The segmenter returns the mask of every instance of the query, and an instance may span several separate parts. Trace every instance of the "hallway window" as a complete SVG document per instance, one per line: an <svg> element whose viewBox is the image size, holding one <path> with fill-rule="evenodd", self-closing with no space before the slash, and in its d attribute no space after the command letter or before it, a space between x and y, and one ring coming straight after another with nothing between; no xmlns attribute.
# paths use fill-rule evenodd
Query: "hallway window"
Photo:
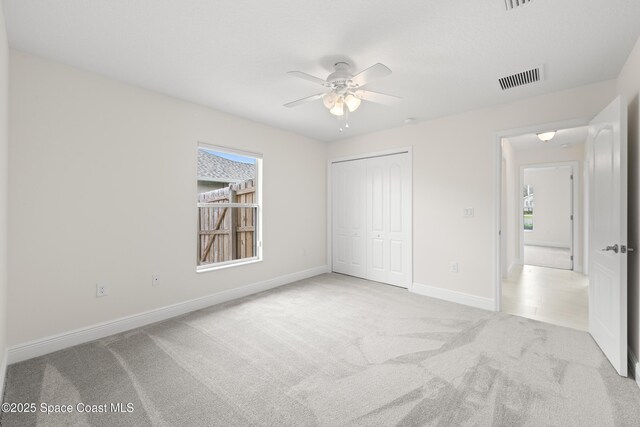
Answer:
<svg viewBox="0 0 640 427"><path fill-rule="evenodd" d="M525 231L533 231L534 224L533 223L534 196L533 186L529 185L524 185L523 192L523 222Z"/></svg>

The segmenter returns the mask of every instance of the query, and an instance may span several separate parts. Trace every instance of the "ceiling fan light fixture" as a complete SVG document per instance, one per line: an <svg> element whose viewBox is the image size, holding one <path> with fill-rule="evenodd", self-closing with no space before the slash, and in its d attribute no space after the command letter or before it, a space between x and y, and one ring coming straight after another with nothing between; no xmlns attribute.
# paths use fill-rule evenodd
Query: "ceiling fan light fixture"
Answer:
<svg viewBox="0 0 640 427"><path fill-rule="evenodd" d="M349 94L345 97L344 102L347 106L349 112L354 112L359 107L361 103L361 99L360 99L352 94Z"/></svg>
<svg viewBox="0 0 640 427"><path fill-rule="evenodd" d="M335 92L331 92L329 93L328 93L323 96L323 100L324 106L328 109L332 109L335 105L336 102L338 98Z"/></svg>
<svg viewBox="0 0 640 427"><path fill-rule="evenodd" d="M343 98L341 97L336 101L334 106L330 109L330 113L337 116L341 116L344 115L344 105Z"/></svg>
<svg viewBox="0 0 640 427"><path fill-rule="evenodd" d="M547 132L537 133L537 136L540 140L541 141L545 143L549 141L555 137L556 131L551 131Z"/></svg>

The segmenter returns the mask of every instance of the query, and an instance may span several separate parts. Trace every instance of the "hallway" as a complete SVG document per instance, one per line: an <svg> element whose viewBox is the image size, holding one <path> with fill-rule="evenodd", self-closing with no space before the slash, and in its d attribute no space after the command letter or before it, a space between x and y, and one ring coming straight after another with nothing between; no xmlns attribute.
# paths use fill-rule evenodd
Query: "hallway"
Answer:
<svg viewBox="0 0 640 427"><path fill-rule="evenodd" d="M588 331L588 277L572 271L527 265L515 267L508 279L503 279L502 288L502 311L508 313L558 325L585 331Z"/></svg>

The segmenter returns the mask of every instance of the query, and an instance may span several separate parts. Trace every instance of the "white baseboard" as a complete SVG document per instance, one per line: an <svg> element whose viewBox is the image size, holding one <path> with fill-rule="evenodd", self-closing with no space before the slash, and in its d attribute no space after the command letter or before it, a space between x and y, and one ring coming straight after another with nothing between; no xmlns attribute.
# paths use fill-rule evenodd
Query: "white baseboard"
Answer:
<svg viewBox="0 0 640 427"><path fill-rule="evenodd" d="M494 299L477 296L460 292L418 283L414 282L411 291L418 294L435 298L461 304L478 308L494 311L495 309L495 304Z"/></svg>
<svg viewBox="0 0 640 427"><path fill-rule="evenodd" d="M54 335L13 346L8 349L8 363L10 364L22 361L63 349L150 324L218 304L268 290L283 285L325 273L330 271L329 267L325 265L310 269L281 276L271 279L216 293L137 314Z"/></svg>
<svg viewBox="0 0 640 427"><path fill-rule="evenodd" d="M524 245L527 246L534 246L551 247L556 248L569 249L571 248L570 244L562 243L563 242L541 241L526 241L525 239Z"/></svg>
<svg viewBox="0 0 640 427"><path fill-rule="evenodd" d="M3 399L4 395L4 389L6 382L6 374L8 362L8 354L7 350L6 350L2 352L2 359L0 362L0 403Z"/></svg>
<svg viewBox="0 0 640 427"><path fill-rule="evenodd" d="M507 273L509 277L513 272L514 269L523 265L522 261L519 259L517 259L513 261L513 263L508 267L508 271Z"/></svg>
<svg viewBox="0 0 640 427"><path fill-rule="evenodd" d="M637 357L636 356L631 349L632 348L628 348L629 364L629 370L635 380L639 388L640 386L640 364Z"/></svg>

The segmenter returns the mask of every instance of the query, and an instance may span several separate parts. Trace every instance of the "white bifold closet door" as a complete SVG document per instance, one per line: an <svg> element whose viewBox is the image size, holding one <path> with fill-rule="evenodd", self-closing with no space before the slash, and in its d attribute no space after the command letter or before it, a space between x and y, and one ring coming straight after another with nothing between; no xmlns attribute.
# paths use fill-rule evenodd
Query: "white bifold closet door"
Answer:
<svg viewBox="0 0 640 427"><path fill-rule="evenodd" d="M411 175L409 153L398 154L334 163L332 167L333 197L333 271L408 288L411 280L411 189L410 185Z"/></svg>
<svg viewBox="0 0 640 427"><path fill-rule="evenodd" d="M366 218L364 214L366 210L366 166L365 161L351 161L332 164L332 186L333 234L332 238L333 246L333 271L359 277L366 277Z"/></svg>

